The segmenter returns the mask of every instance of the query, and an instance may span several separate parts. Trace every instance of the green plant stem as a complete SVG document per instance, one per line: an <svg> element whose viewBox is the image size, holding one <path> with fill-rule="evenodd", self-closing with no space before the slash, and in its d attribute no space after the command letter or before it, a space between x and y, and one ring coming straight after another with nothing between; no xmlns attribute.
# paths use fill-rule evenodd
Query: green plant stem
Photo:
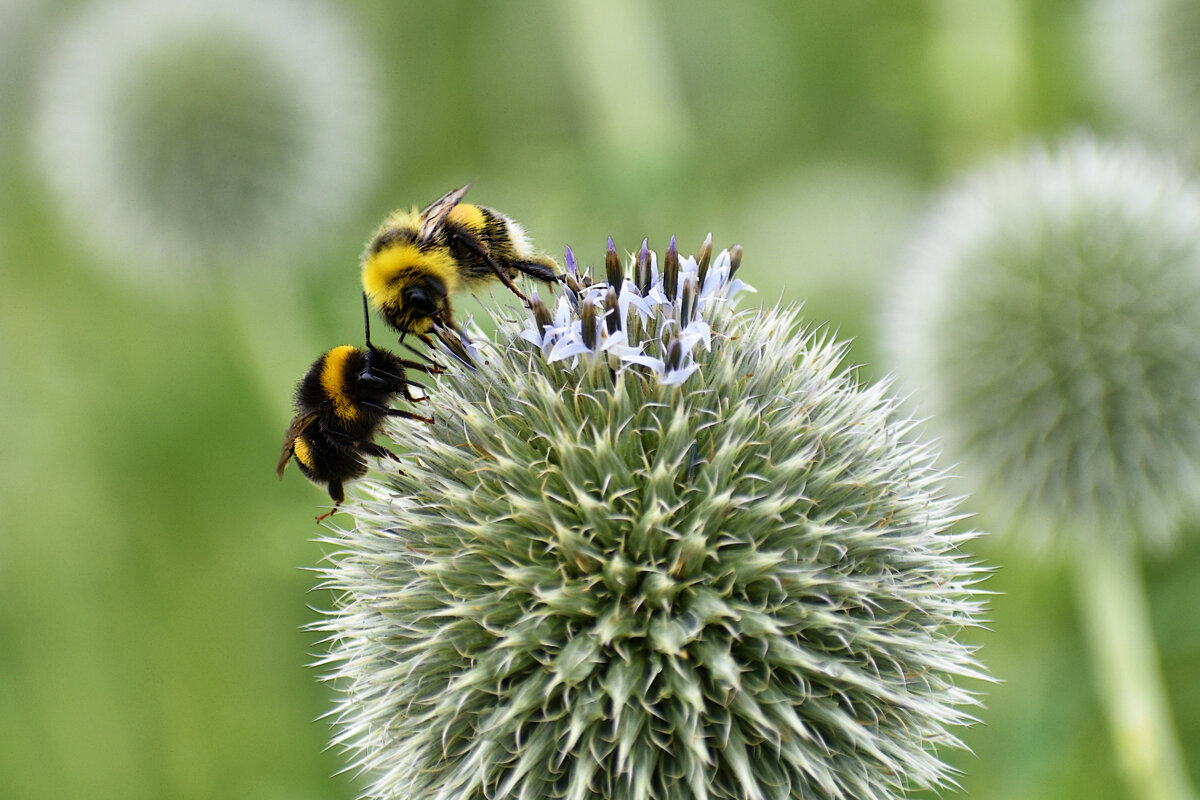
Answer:
<svg viewBox="0 0 1200 800"><path fill-rule="evenodd" d="M1137 552L1132 543L1118 544L1105 537L1097 537L1091 546L1082 548L1075 568L1079 610L1087 635L1099 694L1109 722L1119 768L1129 788L1129 796L1146 800L1194 800L1196 796L1190 785L1180 747L1174 731L1151 627L1149 610Z"/></svg>

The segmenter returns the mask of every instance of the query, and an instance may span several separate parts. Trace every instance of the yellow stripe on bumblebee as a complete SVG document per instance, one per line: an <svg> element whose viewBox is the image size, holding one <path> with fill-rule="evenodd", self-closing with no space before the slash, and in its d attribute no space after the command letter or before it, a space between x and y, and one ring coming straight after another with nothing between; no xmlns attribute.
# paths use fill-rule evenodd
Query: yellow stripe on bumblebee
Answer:
<svg viewBox="0 0 1200 800"><path fill-rule="evenodd" d="M353 346L343 345L332 349L325 355L320 376L321 385L328 399L332 402L336 416L346 420L356 420L359 415L357 405L347 393L346 374L349 360L359 351Z"/></svg>

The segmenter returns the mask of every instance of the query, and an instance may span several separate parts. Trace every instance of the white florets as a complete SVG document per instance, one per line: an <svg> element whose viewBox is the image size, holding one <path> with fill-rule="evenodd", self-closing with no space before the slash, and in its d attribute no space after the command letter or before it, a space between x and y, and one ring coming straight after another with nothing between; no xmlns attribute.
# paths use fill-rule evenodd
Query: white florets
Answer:
<svg viewBox="0 0 1200 800"><path fill-rule="evenodd" d="M625 276L618 289L603 281L574 292L564 292L555 303L552 324L542 324L534 317L526 318L518 336L542 348L548 362L607 354L621 366L636 365L656 375L666 385L680 384L697 370L693 352L701 344L706 351L711 346L712 332L706 316L733 302L741 293L755 289L732 275L733 267L728 249L716 255L700 286L700 265L695 256L680 257L675 295L668 297L664 274L659 273L656 253L648 250L649 288L643 292L634 280ZM606 298L611 287L617 291L615 310L606 308ZM574 257L568 249L568 270L575 272ZM584 319L583 306L591 306L595 313ZM672 342L679 342L674 355L669 350ZM595 326L591 331L585 330L585 323Z"/></svg>

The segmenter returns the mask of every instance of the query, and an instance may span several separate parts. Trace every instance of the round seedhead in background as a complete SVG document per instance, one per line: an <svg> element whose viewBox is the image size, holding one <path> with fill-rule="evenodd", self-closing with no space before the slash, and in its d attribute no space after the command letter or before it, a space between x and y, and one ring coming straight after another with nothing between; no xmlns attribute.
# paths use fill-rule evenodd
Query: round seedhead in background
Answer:
<svg viewBox="0 0 1200 800"><path fill-rule="evenodd" d="M171 3L134 0L90 7L66 29L49 57L40 87L34 138L38 161L59 202L68 234L100 247L99 263L146 284L195 285L187 279L216 268L244 270L285 265L292 270L316 237L354 208L368 184L377 143L370 65L361 56L365 49L335 15L318 5L282 0L242 3L231 0L187 0Z"/></svg>

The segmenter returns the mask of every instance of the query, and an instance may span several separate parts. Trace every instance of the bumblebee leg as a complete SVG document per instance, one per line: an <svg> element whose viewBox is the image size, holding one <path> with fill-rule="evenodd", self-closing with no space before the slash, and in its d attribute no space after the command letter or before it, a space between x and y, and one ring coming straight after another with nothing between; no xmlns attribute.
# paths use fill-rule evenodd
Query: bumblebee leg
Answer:
<svg viewBox="0 0 1200 800"><path fill-rule="evenodd" d="M381 388L387 384L394 384L399 383L405 386L417 386L421 384L407 379L405 373L398 374L380 369L365 370L359 374L359 380ZM419 371L425 374L442 374L442 369L438 366L428 365L404 359L397 359L405 370Z"/></svg>
<svg viewBox="0 0 1200 800"><path fill-rule="evenodd" d="M400 457L386 448L373 442L366 442L361 445L359 449L364 455L372 456L381 459L388 458L399 463L401 462Z"/></svg>
<svg viewBox="0 0 1200 800"><path fill-rule="evenodd" d="M530 303L527 297L520 291L504 269L499 266L491 256L486 247L474 236L460 232L455 232L455 238L484 259L504 284L508 288L522 300L528 308Z"/></svg>
<svg viewBox="0 0 1200 800"><path fill-rule="evenodd" d="M402 345L411 352L428 362L428 366L421 370L430 374L440 374L445 371L442 364L433 359L426 354L419 351L407 343L402 342ZM402 359L406 363L410 363L408 360ZM415 365L412 369L419 369ZM427 344L431 344L431 339ZM420 362L410 362L415 364Z"/></svg>
<svg viewBox="0 0 1200 800"><path fill-rule="evenodd" d="M441 374L443 371L442 367L435 362L428 363L428 364L407 359L399 359L401 364L407 369L410 369L428 374Z"/></svg>
<svg viewBox="0 0 1200 800"><path fill-rule="evenodd" d="M365 402L361 404L366 408L391 416L417 420L430 424L434 424L434 418L421 416L414 413L398 409L391 408L372 403ZM365 453L366 450L360 447ZM423 400L429 398L419 398Z"/></svg>
<svg viewBox="0 0 1200 800"><path fill-rule="evenodd" d="M515 262L511 265L517 270L538 280L548 283L563 282L564 276L557 273L552 269L543 264L535 262Z"/></svg>
<svg viewBox="0 0 1200 800"><path fill-rule="evenodd" d="M421 421L431 425L436 423L434 417L425 417L406 411L399 409L388 409L387 414L388 416L392 416Z"/></svg>
<svg viewBox="0 0 1200 800"><path fill-rule="evenodd" d="M358 444L358 439L351 435L335 429L325 429L325 435L332 441L330 442L342 448L352 450L356 448ZM339 500L338 496L334 494L334 485L332 482L329 489L330 494L335 500ZM338 482L336 491L341 495L341 486Z"/></svg>
<svg viewBox="0 0 1200 800"><path fill-rule="evenodd" d="M328 491L335 503L333 508L326 512L316 517L316 522L321 522L336 513L344 500L344 493L341 481L334 480L329 482Z"/></svg>
<svg viewBox="0 0 1200 800"><path fill-rule="evenodd" d="M411 403L422 402L428 401L430 397L427 393L420 396L416 396L412 394L409 386L414 384L404 384L401 390L407 401Z"/></svg>

